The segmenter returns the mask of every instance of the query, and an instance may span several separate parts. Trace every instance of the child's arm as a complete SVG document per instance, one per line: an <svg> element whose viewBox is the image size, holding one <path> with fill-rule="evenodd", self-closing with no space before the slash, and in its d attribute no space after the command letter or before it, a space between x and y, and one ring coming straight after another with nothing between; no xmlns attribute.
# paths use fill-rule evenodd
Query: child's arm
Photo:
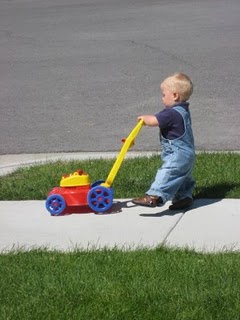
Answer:
<svg viewBox="0 0 240 320"><path fill-rule="evenodd" d="M138 117L138 120L143 120L144 124L148 126L159 126L159 123L155 115L142 115Z"/></svg>

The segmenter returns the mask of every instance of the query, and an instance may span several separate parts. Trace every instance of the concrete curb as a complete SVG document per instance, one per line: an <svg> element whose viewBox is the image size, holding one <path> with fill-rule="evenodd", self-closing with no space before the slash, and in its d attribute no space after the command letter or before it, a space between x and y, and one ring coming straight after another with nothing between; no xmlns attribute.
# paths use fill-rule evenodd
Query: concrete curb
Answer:
<svg viewBox="0 0 240 320"><path fill-rule="evenodd" d="M10 173L21 167L33 165L39 163L43 163L60 160L84 160L104 158L106 159L116 158L119 152L91 152L85 153L78 152L80 153L60 153L38 154L30 154L0 155L0 176ZM159 154L156 152L137 152L131 151L127 153L126 158L130 158L146 156L150 156L154 154Z"/></svg>

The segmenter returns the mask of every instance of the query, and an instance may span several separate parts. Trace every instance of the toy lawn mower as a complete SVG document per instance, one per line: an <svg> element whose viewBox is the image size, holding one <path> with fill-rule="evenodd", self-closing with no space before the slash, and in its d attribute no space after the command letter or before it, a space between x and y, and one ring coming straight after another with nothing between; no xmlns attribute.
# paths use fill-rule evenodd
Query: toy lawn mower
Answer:
<svg viewBox="0 0 240 320"><path fill-rule="evenodd" d="M54 187L49 193L45 204L47 209L51 215L60 215L71 211L71 208L84 207L87 211L92 210L93 212L100 213L108 211L112 207L114 193L112 185L117 173L128 150L134 145L134 141L143 126L143 120L140 120L126 139L123 139L123 145L109 174L106 180L98 180L91 185L89 175L80 169L73 173L62 177L59 187Z"/></svg>

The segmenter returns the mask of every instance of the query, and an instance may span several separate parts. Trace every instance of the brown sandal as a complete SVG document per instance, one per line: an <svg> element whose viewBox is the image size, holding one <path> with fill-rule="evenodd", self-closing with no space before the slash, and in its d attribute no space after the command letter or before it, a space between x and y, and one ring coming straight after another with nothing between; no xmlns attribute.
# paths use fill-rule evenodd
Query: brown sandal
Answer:
<svg viewBox="0 0 240 320"><path fill-rule="evenodd" d="M140 198L136 198L132 200L133 203L138 205L150 207L155 207L159 205L163 204L162 198L157 196L151 196L146 194L145 196Z"/></svg>

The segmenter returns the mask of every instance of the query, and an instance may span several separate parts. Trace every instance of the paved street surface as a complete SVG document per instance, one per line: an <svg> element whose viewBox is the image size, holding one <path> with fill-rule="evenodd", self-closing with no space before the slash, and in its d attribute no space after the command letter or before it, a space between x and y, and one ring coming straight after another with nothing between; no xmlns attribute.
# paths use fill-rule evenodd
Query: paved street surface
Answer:
<svg viewBox="0 0 240 320"><path fill-rule="evenodd" d="M20 166L47 160L76 158L85 157L115 157L121 146L121 138L126 137L135 125L138 114L155 113L161 109L159 86L160 81L175 71L185 72L192 78L195 87L191 102L191 109L197 150L239 150L239 122L240 114L239 101L240 73L239 56L240 0L213 0L209 1L181 0L30 0L1 0L0 5L0 175L13 171ZM162 207L154 209L134 206L128 199L116 199L111 212L99 215L91 213L52 217L45 208L44 201L0 201L0 252L21 248L46 247L65 251L80 248L118 247L122 248L153 247L163 244L170 246L187 247L202 251L240 250L240 199L197 199L192 210L173 213L168 210L169 203ZM138 151L155 151L159 149L158 129L143 127L137 139L134 152L127 154L135 156Z"/></svg>
<svg viewBox="0 0 240 320"><path fill-rule="evenodd" d="M225 200L211 199L206 200L202 199L196 200L193 208L186 212L173 212L168 210L169 202L162 207L150 208L136 206L127 199L120 199L115 201L110 213L100 214L89 213L83 214L74 214L63 216L51 216L45 208L45 201L0 202L0 214L1 218L0 231L0 252L6 252L13 249L27 249L43 247L64 251L72 250L77 248L84 249L101 248L106 247L111 248L115 247L129 249L133 249L141 247L154 247L164 244L170 247L184 247L193 248L198 251L213 252L231 250L240 250L240 235L239 231L240 217L240 200L224 199Z"/></svg>
<svg viewBox="0 0 240 320"><path fill-rule="evenodd" d="M183 71L190 75L195 85L191 106L197 149L220 150L237 150L239 146L239 126L240 110L239 106L240 68L239 60L240 44L239 34L240 26L240 0L202 0L71 0L1 0L0 5L0 154L7 154L86 151L115 151L119 149L120 139L128 134L135 125L137 115L144 113L156 113L161 107L159 91L159 82L168 75L176 71ZM142 128L135 150L159 150L158 129Z"/></svg>

